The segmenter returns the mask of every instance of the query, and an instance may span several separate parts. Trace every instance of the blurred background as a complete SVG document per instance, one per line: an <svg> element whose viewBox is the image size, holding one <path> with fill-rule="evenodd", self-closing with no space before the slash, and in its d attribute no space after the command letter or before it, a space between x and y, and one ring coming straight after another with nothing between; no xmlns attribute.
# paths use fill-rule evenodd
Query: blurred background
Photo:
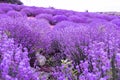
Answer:
<svg viewBox="0 0 120 80"><path fill-rule="evenodd" d="M113 11L112 12L116 11L119 12L120 10L120 0L0 0L0 2L6 2L16 4L21 4L19 5L23 4L29 6L45 7L53 7L57 9L64 9L78 11L85 12L83 11L96 12L109 12Z"/></svg>
<svg viewBox="0 0 120 80"><path fill-rule="evenodd" d="M114 11L118 11L119 13L120 9L120 0L21 0L24 4L25 5L32 6L47 7L53 7L59 9L76 10L74 11L85 11L87 10L91 12L104 12L108 11L106 12L111 11L109 12Z"/></svg>

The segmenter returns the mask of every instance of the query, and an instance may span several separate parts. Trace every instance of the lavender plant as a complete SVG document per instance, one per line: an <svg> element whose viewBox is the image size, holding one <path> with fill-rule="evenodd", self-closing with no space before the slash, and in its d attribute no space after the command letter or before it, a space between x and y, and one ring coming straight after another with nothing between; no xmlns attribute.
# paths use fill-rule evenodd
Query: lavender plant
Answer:
<svg viewBox="0 0 120 80"><path fill-rule="evenodd" d="M77 23L89 23L89 21L90 23L89 18L82 16L80 17L76 15L73 15L69 16L69 21L71 21Z"/></svg>
<svg viewBox="0 0 120 80"><path fill-rule="evenodd" d="M62 21L58 23L54 26L54 28L52 29L59 30L57 29L62 29L68 27L75 27L84 26L82 24L78 24L70 21Z"/></svg>
<svg viewBox="0 0 120 80"><path fill-rule="evenodd" d="M22 47L23 46L17 46L19 45L15 44L13 39L12 38L8 38L6 34L4 34L1 30L0 32L0 72L1 76L0 74L0 79L5 80L15 80L17 79L24 80L28 79L27 80L33 79L31 80L38 80L38 75L35 71L35 70L31 68L29 62L28 53L27 49Z"/></svg>
<svg viewBox="0 0 120 80"><path fill-rule="evenodd" d="M27 15L28 17L32 17L36 16L32 13L34 13L33 9L26 7L23 8L23 10L22 8L20 12L23 14Z"/></svg>
<svg viewBox="0 0 120 80"><path fill-rule="evenodd" d="M36 20L30 19L28 20L24 18L8 19L4 18L6 19L1 19L1 22L4 22L0 25L4 27L1 28L6 32L11 34L8 36L14 38L16 43L21 43L23 46L28 48L29 50L38 49L38 47L41 48L43 48L39 46L41 45L40 44L43 46L44 45L45 47L44 39L47 34L47 32L48 34L50 30L49 23L47 21L43 20L39 20L35 19ZM10 27L5 27L8 26ZM43 45L41 44L43 43Z"/></svg>
<svg viewBox="0 0 120 80"><path fill-rule="evenodd" d="M1 3L0 5L0 9L6 13L11 10L13 10L13 8L9 5L5 3Z"/></svg>
<svg viewBox="0 0 120 80"><path fill-rule="evenodd" d="M120 19L118 18L114 19L111 21L111 22L117 25L118 26L120 26L120 22L119 24Z"/></svg>
<svg viewBox="0 0 120 80"><path fill-rule="evenodd" d="M34 18L39 19L45 19L49 21L49 23L52 23L52 18L53 18L52 14L40 14L38 15Z"/></svg>
<svg viewBox="0 0 120 80"><path fill-rule="evenodd" d="M14 11L10 11L6 14L9 16L13 18L24 17L25 17L27 16L20 13L21 12Z"/></svg>
<svg viewBox="0 0 120 80"><path fill-rule="evenodd" d="M21 11L21 9L22 9L26 6L21 5L23 6L19 5L12 4L10 5L13 9L13 10L17 11Z"/></svg>
<svg viewBox="0 0 120 80"><path fill-rule="evenodd" d="M59 22L68 20L66 16L64 15L55 15L53 18L53 22L54 24Z"/></svg>

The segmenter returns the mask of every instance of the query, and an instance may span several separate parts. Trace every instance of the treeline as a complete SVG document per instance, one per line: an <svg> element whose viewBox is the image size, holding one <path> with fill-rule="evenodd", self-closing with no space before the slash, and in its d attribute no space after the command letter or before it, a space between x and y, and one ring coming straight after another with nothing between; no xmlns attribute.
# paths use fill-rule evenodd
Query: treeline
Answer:
<svg viewBox="0 0 120 80"><path fill-rule="evenodd" d="M21 5L24 4L19 0L0 0L0 2L8 3Z"/></svg>

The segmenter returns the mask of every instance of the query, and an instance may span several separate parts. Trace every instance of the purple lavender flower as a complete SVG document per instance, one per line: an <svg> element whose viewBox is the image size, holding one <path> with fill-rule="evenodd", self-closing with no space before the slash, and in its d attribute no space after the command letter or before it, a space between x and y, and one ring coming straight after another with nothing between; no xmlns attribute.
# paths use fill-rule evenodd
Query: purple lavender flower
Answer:
<svg viewBox="0 0 120 80"><path fill-rule="evenodd" d="M32 17L36 16L32 13L34 12L32 8L27 7L25 8L24 8L19 12L26 15L29 17L33 16Z"/></svg>
<svg viewBox="0 0 120 80"><path fill-rule="evenodd" d="M104 19L108 21L110 21L114 19L114 16L109 15L105 14L100 14L96 15L96 18L103 19Z"/></svg>
<svg viewBox="0 0 120 80"><path fill-rule="evenodd" d="M55 9L52 14L55 15L62 15L66 13L67 11L66 10L56 9Z"/></svg>
<svg viewBox="0 0 120 80"><path fill-rule="evenodd" d="M13 10L17 11L21 11L21 9L22 9L26 6L20 5L12 4L10 5L13 9Z"/></svg>
<svg viewBox="0 0 120 80"><path fill-rule="evenodd" d="M6 14L9 16L13 18L24 17L26 16L24 14L23 16L20 12L14 11L10 11Z"/></svg>
<svg viewBox="0 0 120 80"><path fill-rule="evenodd" d="M13 10L13 8L11 7L9 7L11 6L5 3L1 3L0 5L0 9L6 13L11 10Z"/></svg>
<svg viewBox="0 0 120 80"><path fill-rule="evenodd" d="M72 15L70 16L69 17L69 21L72 21L76 23L89 23L90 22L89 18L82 16L80 17L76 15Z"/></svg>
<svg viewBox="0 0 120 80"><path fill-rule="evenodd" d="M67 21L68 20L66 16L64 15L55 15L53 18L53 22L54 24L62 21Z"/></svg>
<svg viewBox="0 0 120 80"><path fill-rule="evenodd" d="M119 26L120 26L120 22L119 24L120 20L120 19L113 19L111 22Z"/></svg>
<svg viewBox="0 0 120 80"><path fill-rule="evenodd" d="M13 19L9 18L11 19L3 18L5 19L1 19L1 23L2 22L4 23L0 24L0 26L4 26L1 28L6 31L4 32L6 32L10 33L9 37L11 37L15 39L15 42L20 43L25 47L26 47L31 50L33 50L33 48L37 49L41 47L47 45L43 42L45 42L45 39L44 39L47 34L47 32L48 34L50 30L49 23L45 20L29 19L29 20L25 18L19 18Z"/></svg>
<svg viewBox="0 0 120 80"><path fill-rule="evenodd" d="M52 14L40 14L36 16L36 19L45 19L49 21L51 24L52 20L52 16L53 18Z"/></svg>
<svg viewBox="0 0 120 80"><path fill-rule="evenodd" d="M5 13L1 8L0 10L0 14L4 14Z"/></svg>
<svg viewBox="0 0 120 80"><path fill-rule="evenodd" d="M62 29L68 27L77 27L84 26L82 24L78 24L70 21L62 21L58 23L54 26L53 30L54 28L55 30L58 29Z"/></svg>
<svg viewBox="0 0 120 80"><path fill-rule="evenodd" d="M39 7L39 8L34 9L34 12L36 15L41 14L54 14L53 10L54 12L54 9L48 8Z"/></svg>
<svg viewBox="0 0 120 80"><path fill-rule="evenodd" d="M1 55L0 53L1 57L0 70L0 75L1 73L0 79L2 79L9 80L7 79L13 80L20 79L27 80L25 79L29 80L31 79L35 80L38 80L38 76L34 70L30 67L29 62L28 54L27 49L21 47L23 46L18 46L15 44L13 39L8 38L6 34L4 34L1 30L0 32L0 47Z"/></svg>

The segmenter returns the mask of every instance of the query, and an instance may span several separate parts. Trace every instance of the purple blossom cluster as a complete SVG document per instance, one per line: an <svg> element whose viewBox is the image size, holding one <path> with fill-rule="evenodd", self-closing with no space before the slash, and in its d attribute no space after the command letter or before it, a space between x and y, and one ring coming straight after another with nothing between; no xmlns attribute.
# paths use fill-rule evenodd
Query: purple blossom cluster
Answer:
<svg viewBox="0 0 120 80"><path fill-rule="evenodd" d="M28 53L27 49L22 47L21 45L16 45L14 41L14 39L10 38L8 38L6 34L4 32L0 31L0 79L3 80L30 80L30 79L34 80L38 80L38 73L36 73L34 69L31 68L29 62Z"/></svg>
<svg viewBox="0 0 120 80"><path fill-rule="evenodd" d="M30 51L34 48L37 49L42 47L43 49L43 46L46 44L44 43L43 45L43 43L45 40L45 35L47 35L48 34L50 30L49 26L50 26L48 22L46 20L42 20L30 19L28 20L23 17L24 18L19 18L19 17L14 19L7 17L9 18L1 18L0 21L3 23L1 24L0 25L2 30L4 30L8 35L10 37L14 38L15 42L18 43L22 44L23 46L28 48Z"/></svg>
<svg viewBox="0 0 120 80"><path fill-rule="evenodd" d="M50 36L52 40L51 39L52 43L50 46L49 52L51 53L55 53L54 57L55 57L54 59L58 61L66 59L72 60L71 61L74 63L70 64L74 66L72 70L77 70L77 73L75 77L73 77L72 72L67 72L61 71L64 70L62 65L55 70L55 74L59 75L57 76L55 76L58 80L63 79L75 80L72 78L74 78L77 80L107 80L111 79L115 80L119 80L119 62L117 61L119 57L119 39L120 35L119 34L119 30L117 30L118 26L115 25L110 23L104 22L101 23L98 23L91 26L82 26L80 25L76 27L73 26L69 27L70 26L66 27L59 29L53 29ZM64 69L69 71L69 68L71 67L68 67ZM71 73L69 75L69 77L67 73ZM57 71L57 74L56 72Z"/></svg>
<svg viewBox="0 0 120 80"><path fill-rule="evenodd" d="M30 7L21 5L1 3L0 6L0 80L120 80L120 24L120 17L116 15L110 15L101 13L83 12L78 12L67 10L55 9L51 7L47 8L39 7L33 7L35 6Z"/></svg>

